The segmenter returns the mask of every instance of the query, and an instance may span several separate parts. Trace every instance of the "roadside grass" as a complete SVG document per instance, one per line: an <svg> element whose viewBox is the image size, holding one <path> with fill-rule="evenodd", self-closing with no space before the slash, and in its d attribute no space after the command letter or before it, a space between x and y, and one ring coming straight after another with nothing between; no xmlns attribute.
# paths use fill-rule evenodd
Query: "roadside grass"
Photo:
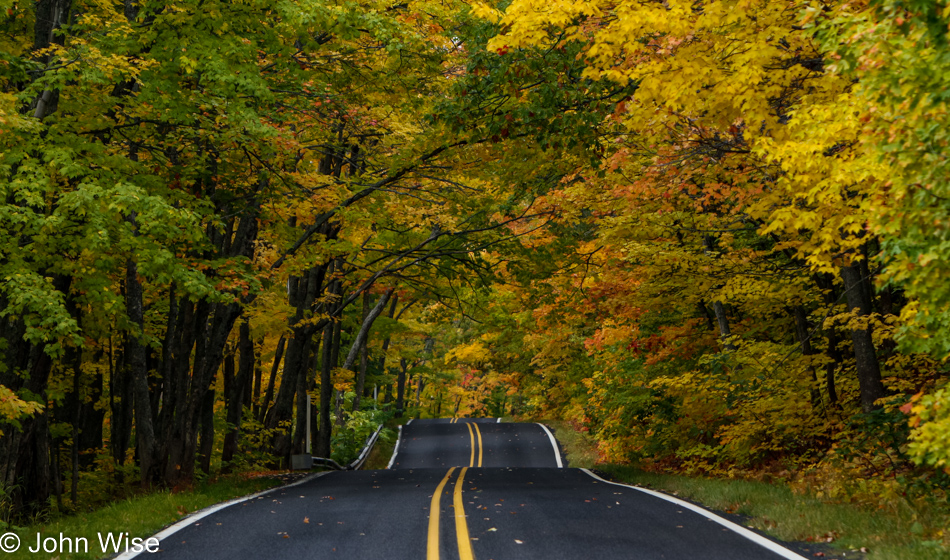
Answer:
<svg viewBox="0 0 950 560"><path fill-rule="evenodd" d="M32 524L13 531L21 538L21 546L17 552L3 555L6 560L30 560L61 559L91 560L113 555L111 547L107 554L102 553L98 537L99 533L127 533L133 537L149 537L188 514L218 503L282 485L280 479L264 476L249 479L246 475L219 476L215 480L197 484L194 488L176 492L164 491L130 497L87 513L80 513L56 518L48 522ZM71 540L83 536L88 542L89 553L31 553L27 548L36 546L38 532L43 538L53 537L59 540L60 533Z"/></svg>
<svg viewBox="0 0 950 560"><path fill-rule="evenodd" d="M913 503L909 500L889 508L874 509L865 506L827 501L812 495L793 492L790 487L777 483L728 479L712 479L646 472L634 467L597 463L596 443L588 434L575 431L567 422L545 421L553 428L571 467L595 468L615 481L651 488L701 504L708 508L747 517L744 524L785 541L824 543L850 557L863 557L871 560L950 560L950 504L922 501Z"/></svg>
<svg viewBox="0 0 950 560"><path fill-rule="evenodd" d="M575 430L568 422L557 420L543 420L542 422L554 430L556 438L560 444L567 460L567 466L573 468L593 468L597 463L599 456L594 439L586 433Z"/></svg>
<svg viewBox="0 0 950 560"><path fill-rule="evenodd" d="M786 486L755 481L708 479L645 472L630 466L597 465L597 469L606 473L615 480L658 490L700 503L709 508L750 517L745 524L786 541L825 542L834 548L853 553L866 549L867 560L937 560L950 558L945 533L950 517L937 506L905 506L889 511L872 509L845 503L829 503L813 496L797 494Z"/></svg>
<svg viewBox="0 0 950 560"><path fill-rule="evenodd" d="M362 468L363 470L386 469L395 447L398 436L395 435L388 439L380 437ZM392 418L386 421L384 427L390 429L394 435L398 433L398 426L406 423L411 418L407 416L396 418Z"/></svg>

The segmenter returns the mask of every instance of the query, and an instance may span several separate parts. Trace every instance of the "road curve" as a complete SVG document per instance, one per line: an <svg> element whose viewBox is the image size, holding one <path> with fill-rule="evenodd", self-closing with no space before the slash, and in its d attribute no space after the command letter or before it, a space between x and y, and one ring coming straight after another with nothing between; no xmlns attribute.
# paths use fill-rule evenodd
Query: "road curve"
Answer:
<svg viewBox="0 0 950 560"><path fill-rule="evenodd" d="M538 424L498 423L495 419L485 420L460 419L454 422L444 419L434 420L416 420L402 428L399 444L390 467L395 469L451 467L546 467L555 468L559 466L559 451L544 427Z"/></svg>
<svg viewBox="0 0 950 560"><path fill-rule="evenodd" d="M161 539L160 560L271 559L306 558L468 560L636 559L641 560L803 560L802 556L696 506L634 488L607 482L582 469L556 468L562 461L553 440L541 425L501 423L491 420L446 419L431 421L414 421L403 427L390 470L325 473L293 487L283 487L185 523Z"/></svg>

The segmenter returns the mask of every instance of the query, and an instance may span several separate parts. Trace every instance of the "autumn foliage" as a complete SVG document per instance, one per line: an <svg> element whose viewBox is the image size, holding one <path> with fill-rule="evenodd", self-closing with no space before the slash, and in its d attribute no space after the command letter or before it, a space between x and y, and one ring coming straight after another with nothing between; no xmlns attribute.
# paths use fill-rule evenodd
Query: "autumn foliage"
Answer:
<svg viewBox="0 0 950 560"><path fill-rule="evenodd" d="M279 463L305 450L342 460L377 423L393 415L558 417L593 435L605 461L695 473L782 478L852 500L908 492L945 498L950 474L950 398L945 361L950 355L948 100L950 8L942 1L625 0L379 3L273 2L183 4L44 0L30 5L0 1L0 414L0 470L21 515L45 509L49 499L107 472L111 482L170 487L215 470Z"/></svg>

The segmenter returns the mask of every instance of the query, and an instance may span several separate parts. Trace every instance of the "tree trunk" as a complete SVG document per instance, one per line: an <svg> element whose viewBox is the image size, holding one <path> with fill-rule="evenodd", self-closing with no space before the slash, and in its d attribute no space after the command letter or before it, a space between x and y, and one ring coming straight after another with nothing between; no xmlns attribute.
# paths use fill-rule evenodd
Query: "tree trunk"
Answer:
<svg viewBox="0 0 950 560"><path fill-rule="evenodd" d="M307 355L314 329L312 321L306 320L311 316L314 303L323 291L324 277L333 270L327 265L321 265L308 270L291 289L290 296L296 305L296 310L291 326L292 335L288 342L282 379L274 404L267 412L264 423L265 429L274 430L292 419L300 377L306 375ZM290 456L292 444L289 427L277 434L272 443L274 454L279 457Z"/></svg>
<svg viewBox="0 0 950 560"><path fill-rule="evenodd" d="M797 305L793 308L792 312L796 322L796 332L800 345L803 356L809 356L814 354L814 350L811 344L811 335L809 328L806 311L801 305ZM817 374L813 366L809 366L812 380L812 385L810 389L811 403L813 408L818 408L821 404L821 399Z"/></svg>
<svg viewBox="0 0 950 560"><path fill-rule="evenodd" d="M257 418L261 407L260 402L261 397L262 375L263 375L261 354L263 349L263 337L260 340L254 343L254 347L255 357L253 382L251 386L248 403L251 408L251 412L252 418Z"/></svg>
<svg viewBox="0 0 950 560"><path fill-rule="evenodd" d="M199 469L206 474L211 474L211 464L213 451L214 433L214 407L216 398L215 389L211 386L206 392L201 404L200 413L200 438L198 442L198 446L197 457L199 465Z"/></svg>
<svg viewBox="0 0 950 560"><path fill-rule="evenodd" d="M867 413L879 408L874 402L886 395L872 338L872 331L870 325L866 328L852 328L851 332L862 406L863 411ZM871 312L871 302L867 296L869 289L864 284L869 280L861 274L861 267L859 263L855 263L850 266L841 266L840 271L846 292L847 303L850 310L856 311L859 318L867 317Z"/></svg>
<svg viewBox="0 0 950 560"><path fill-rule="evenodd" d="M297 378L296 403L296 427L293 439L293 446L295 453L305 453L307 444L308 413L311 403L309 391L311 372L310 368L312 353L319 352L319 342L314 350L313 345L313 337L311 336L301 358L300 374Z"/></svg>
<svg viewBox="0 0 950 560"><path fill-rule="evenodd" d="M364 390L367 366L368 354L368 340L363 340L358 352L360 361L355 378L354 398L352 405L353 412L358 411ZM361 320L364 324L369 314L371 300L371 296L368 290L363 292L362 303L362 316Z"/></svg>
<svg viewBox="0 0 950 560"><path fill-rule="evenodd" d="M396 416L399 417L403 415L405 410L405 396L406 380L408 365L406 358L400 358L400 369L398 373L397 380L396 407Z"/></svg>
<svg viewBox="0 0 950 560"><path fill-rule="evenodd" d="M111 410L110 433L110 446L114 462L117 467L124 465L127 451L130 445L133 420L133 390L132 383L127 371L127 365L124 350L120 350L114 359L114 364L110 372L110 395L113 405ZM121 481L122 471L117 469L116 475ZM123 344L123 348L129 347L126 340Z"/></svg>
<svg viewBox="0 0 950 560"><path fill-rule="evenodd" d="M729 351L733 351L736 349L734 345L730 340L731 334L728 318L723 305L721 301L717 300L713 302L714 313L720 330L720 337L723 343L724 348Z"/></svg>
<svg viewBox="0 0 950 560"><path fill-rule="evenodd" d="M240 357L237 372L233 380L230 395L227 399L227 408L226 412L227 432L224 439L222 453L222 462L224 466L224 472L229 472L231 468L231 463L237 450L243 415L244 399L256 361L254 344L250 337L250 323L246 320L241 323L239 330L239 347Z"/></svg>
<svg viewBox="0 0 950 560"><path fill-rule="evenodd" d="M390 288L381 297L373 308L367 311L369 300L364 295L364 315L362 323L345 361L343 368L349 370L352 368L357 356L361 350L365 352L370 329L375 321L383 311L388 301L394 290ZM357 377L353 407L353 411L359 410L359 405L365 382L366 365L364 356L363 362L360 373Z"/></svg>
<svg viewBox="0 0 950 560"><path fill-rule="evenodd" d="M275 383L280 366L281 360L283 356L286 338L282 334L278 341L270 375L265 393L263 399L258 408L258 413L257 417L259 422L263 422L265 415L269 408L273 397L275 387Z"/></svg>
<svg viewBox="0 0 950 560"><path fill-rule="evenodd" d="M330 456L330 449L332 426L332 421L330 412L333 392L332 379L333 335L335 328L335 324L331 322L324 327L322 348L320 393L319 430L315 452L316 456L325 458Z"/></svg>
<svg viewBox="0 0 950 560"><path fill-rule="evenodd" d="M125 353L133 388L134 415L137 450L142 487L148 487L159 480L157 449L146 360L146 348L139 338L144 335L144 319L143 290L138 278L136 262L130 258L127 262L126 273L126 309L130 320L137 330L127 337ZM134 224L134 215L131 220Z"/></svg>

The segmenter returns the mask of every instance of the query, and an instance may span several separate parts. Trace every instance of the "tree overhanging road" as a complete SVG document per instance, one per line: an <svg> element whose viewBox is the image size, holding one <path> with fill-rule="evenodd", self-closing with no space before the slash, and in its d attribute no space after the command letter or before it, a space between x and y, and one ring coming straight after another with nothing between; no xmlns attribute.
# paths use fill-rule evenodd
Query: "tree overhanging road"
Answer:
<svg viewBox="0 0 950 560"><path fill-rule="evenodd" d="M417 420L403 427L390 470L328 473L242 501L186 523L162 536L158 558L180 560L252 558L425 558L429 560L599 558L746 560L803 559L797 553L690 504L603 480L586 470L557 467L562 462L554 438L539 424L498 423L494 420L442 420Z"/></svg>

